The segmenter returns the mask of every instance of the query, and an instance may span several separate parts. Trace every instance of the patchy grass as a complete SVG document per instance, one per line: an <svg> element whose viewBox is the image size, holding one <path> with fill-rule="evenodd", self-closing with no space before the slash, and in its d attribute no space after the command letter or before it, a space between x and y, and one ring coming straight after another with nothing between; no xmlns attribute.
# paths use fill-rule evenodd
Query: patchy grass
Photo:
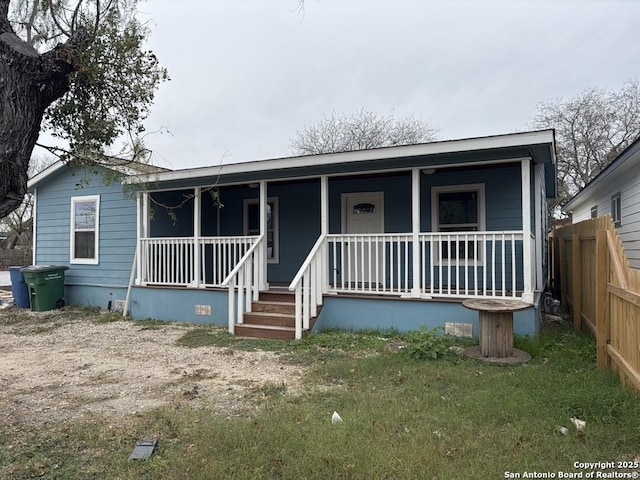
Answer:
<svg viewBox="0 0 640 480"><path fill-rule="evenodd" d="M94 323L99 324L104 324L117 322L123 320L122 312L114 311L109 312L104 312L102 313L98 312L98 315L95 316Z"/></svg>
<svg viewBox="0 0 640 480"><path fill-rule="evenodd" d="M285 384L267 384L249 393L260 407L253 416L226 420L205 409L166 407L131 417L115 426L104 417L79 425L48 424L28 429L15 427L0 429L0 479L53 478L78 479L96 478L285 479L393 479L397 478L480 479L505 478L505 472L582 472L572 467L575 461L611 461L636 459L640 453L640 397L623 388L612 374L596 369L594 341L566 328L532 338L517 338L516 346L533 354L530 364L512 367L496 366L468 360L443 349L444 355L417 356L389 345L410 344L411 340L393 332L356 334L341 332L311 335L300 342L254 341L231 338L222 329L192 328L179 342L192 348L214 345L233 349L258 348L301 359L311 365L303 392L292 395ZM159 449L148 462L125 461L140 438L159 438ZM425 334L415 341L434 345L439 353L442 340ZM588 422L585 431L577 431L569 420L575 416ZM331 424L333 410L342 415L343 423ZM569 429L564 436L560 427ZM0 399L0 413L5 408Z"/></svg>
<svg viewBox="0 0 640 480"><path fill-rule="evenodd" d="M171 325L174 326L183 326L188 329L190 326L189 324L185 324L173 322L164 321L153 319L146 319L144 320L134 320L136 326L140 326L142 330L158 330L165 326Z"/></svg>

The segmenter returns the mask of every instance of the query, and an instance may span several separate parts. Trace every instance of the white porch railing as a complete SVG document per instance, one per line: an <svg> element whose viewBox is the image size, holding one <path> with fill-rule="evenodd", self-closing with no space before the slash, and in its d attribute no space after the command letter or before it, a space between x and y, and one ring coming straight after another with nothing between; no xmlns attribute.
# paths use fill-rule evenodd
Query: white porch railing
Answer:
<svg viewBox="0 0 640 480"><path fill-rule="evenodd" d="M257 239L235 266L221 284L222 287L228 287L228 323L229 333L234 334L236 324L243 324L244 312L250 312L252 308L252 302L259 299L259 290L261 285L265 280L262 275L264 271L261 267L266 260L265 255L265 250L263 246L265 239L264 235L260 235Z"/></svg>
<svg viewBox="0 0 640 480"><path fill-rule="evenodd" d="M367 293L397 295L408 294L411 288L410 277L412 264L411 255L413 240L412 234L368 234L328 235L329 254L331 273L330 279L331 291L346 293Z"/></svg>
<svg viewBox="0 0 640 480"><path fill-rule="evenodd" d="M414 262L413 235L408 233L396 234L368 234L338 235L332 234L320 236L291 283L288 289L295 292L296 306L296 338L301 338L303 329L308 329L310 318L315 317L326 293L341 293L410 296L417 282L418 290L422 296L460 298L477 297L496 298L524 298L533 283L524 278L523 235L522 231L502 231L496 232L442 233L419 233L419 258Z"/></svg>
<svg viewBox="0 0 640 480"><path fill-rule="evenodd" d="M528 283L524 278L524 262L532 259L523 259L523 233L519 231L499 231L494 232L444 233L421 233L419 237L420 241L421 263L420 287L424 294L432 296L465 297L482 297L521 298Z"/></svg>
<svg viewBox="0 0 640 480"><path fill-rule="evenodd" d="M408 233L394 234L327 235L329 267L330 273L326 280L330 292L410 296L415 286L423 296L465 297L499 297L520 298L532 284L530 279L524 279L523 246L523 233L519 231L499 231L495 232L419 233L419 257L414 262L413 235Z"/></svg>
<svg viewBox="0 0 640 480"><path fill-rule="evenodd" d="M323 301L323 296L326 283L326 239L327 235L323 234L319 238L289 286L289 290L295 292L295 339L301 339L303 329L308 330L310 323L310 318L316 317L318 312L318 307L322 305Z"/></svg>
<svg viewBox="0 0 640 480"><path fill-rule="evenodd" d="M199 238L185 237L144 238L140 239L140 255L139 284L145 285L198 287L219 287L249 249L257 241L258 236L230 236L226 237L203 237Z"/></svg>
<svg viewBox="0 0 640 480"><path fill-rule="evenodd" d="M138 283L142 285L156 285L189 286L195 283L195 240L191 238L141 238L139 259L140 265Z"/></svg>
<svg viewBox="0 0 640 480"><path fill-rule="evenodd" d="M296 338L301 338L303 330L309 328L310 318L316 317L325 293L340 293L461 298L479 297L531 299L535 282L535 258L524 259L523 231L420 233L415 237L411 233L388 234L329 234L320 236L288 288L296 294ZM141 285L159 285L192 287L215 286L229 289L229 329L232 334L235 325L243 322L243 313L251 310L251 302L258 299L259 289L266 282L264 237L141 238L140 281ZM535 239L527 235L533 253ZM420 248L414 249L413 241L417 236ZM527 270L524 262L530 262Z"/></svg>

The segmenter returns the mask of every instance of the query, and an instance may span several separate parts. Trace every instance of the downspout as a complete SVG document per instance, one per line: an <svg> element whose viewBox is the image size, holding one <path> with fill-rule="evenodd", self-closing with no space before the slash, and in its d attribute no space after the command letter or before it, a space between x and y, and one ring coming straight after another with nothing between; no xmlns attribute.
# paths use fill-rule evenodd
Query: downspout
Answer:
<svg viewBox="0 0 640 480"><path fill-rule="evenodd" d="M141 252L141 240L143 232L142 224L143 216L143 198L146 198L146 193L138 192L136 198L136 247L134 251L134 257L132 262L132 266L123 311L123 317L127 317L130 307L132 285L141 285L141 261L142 255L138 253Z"/></svg>
<svg viewBox="0 0 640 480"><path fill-rule="evenodd" d="M37 240L36 242L37 236L37 201L38 189L36 188L33 195L33 203L32 226L32 264L36 266L36 259L37 257L36 252Z"/></svg>

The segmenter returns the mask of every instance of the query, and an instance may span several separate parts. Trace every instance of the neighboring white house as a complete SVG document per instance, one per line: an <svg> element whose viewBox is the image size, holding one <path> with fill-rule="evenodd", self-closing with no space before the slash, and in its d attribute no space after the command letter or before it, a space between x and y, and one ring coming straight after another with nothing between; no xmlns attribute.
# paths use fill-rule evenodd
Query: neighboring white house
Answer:
<svg viewBox="0 0 640 480"><path fill-rule="evenodd" d="M563 212L572 214L572 221L575 223L609 214L611 215L622 240L627 255L632 268L640 269L640 137L632 143L586 186L564 205Z"/></svg>

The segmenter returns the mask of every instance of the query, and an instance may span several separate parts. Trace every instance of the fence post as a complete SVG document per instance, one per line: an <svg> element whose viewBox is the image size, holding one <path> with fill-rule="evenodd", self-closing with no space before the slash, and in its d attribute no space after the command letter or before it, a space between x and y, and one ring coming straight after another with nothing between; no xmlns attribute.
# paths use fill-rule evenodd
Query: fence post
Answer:
<svg viewBox="0 0 640 480"><path fill-rule="evenodd" d="M575 331L582 331L581 312L581 299L582 277L581 248L579 233L572 236L572 281L573 321Z"/></svg>
<svg viewBox="0 0 640 480"><path fill-rule="evenodd" d="M609 307L608 303L609 297L608 289L609 271L609 257L607 241L607 231L603 229L598 229L596 233L596 330L597 364L599 368L604 369L610 368L610 358L607 349L608 344L610 340L610 328Z"/></svg>
<svg viewBox="0 0 640 480"><path fill-rule="evenodd" d="M568 278L567 251L566 238L560 237L558 240L558 253L560 260L560 293L561 305L563 310L567 311L567 304L568 306L567 298L568 296L567 287L569 283Z"/></svg>

